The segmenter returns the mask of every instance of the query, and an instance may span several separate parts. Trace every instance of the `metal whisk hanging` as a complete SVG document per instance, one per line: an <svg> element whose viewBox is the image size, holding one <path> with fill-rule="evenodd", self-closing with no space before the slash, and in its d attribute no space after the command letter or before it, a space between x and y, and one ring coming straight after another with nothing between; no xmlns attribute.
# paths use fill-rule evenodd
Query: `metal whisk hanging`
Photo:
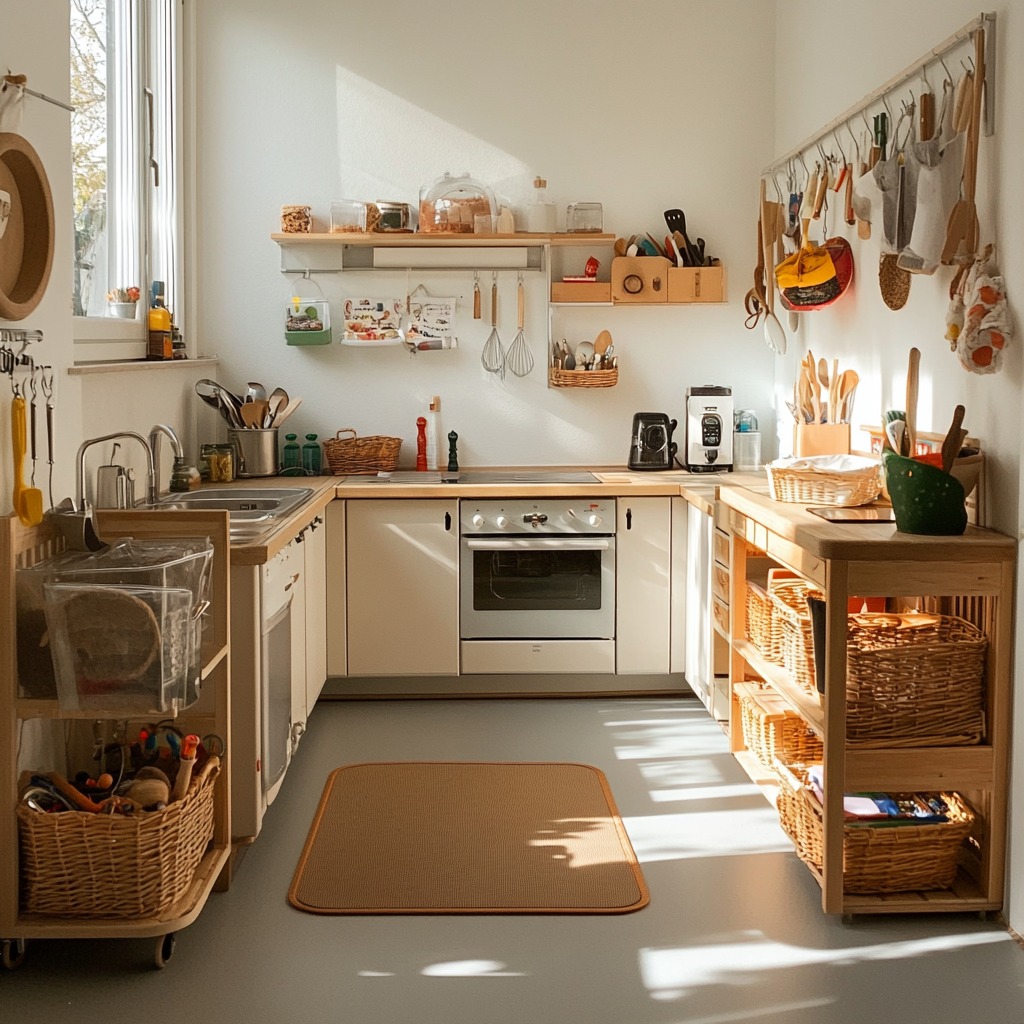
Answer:
<svg viewBox="0 0 1024 1024"><path fill-rule="evenodd" d="M530 373L534 365L534 359L525 341L523 330L524 324L524 290L522 273L518 277L518 332L512 344L509 348L506 359L509 368L514 375L522 377Z"/></svg>

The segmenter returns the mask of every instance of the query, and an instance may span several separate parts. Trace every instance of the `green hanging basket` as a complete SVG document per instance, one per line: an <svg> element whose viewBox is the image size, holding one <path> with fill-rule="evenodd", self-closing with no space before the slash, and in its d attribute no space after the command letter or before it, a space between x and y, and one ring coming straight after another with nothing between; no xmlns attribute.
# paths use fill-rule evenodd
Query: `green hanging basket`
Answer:
<svg viewBox="0 0 1024 1024"><path fill-rule="evenodd" d="M893 508L897 529L902 532L911 534L952 536L964 534L967 524L964 487L956 478L941 469L920 461L898 455L890 450L881 455L886 478L886 485Z"/></svg>

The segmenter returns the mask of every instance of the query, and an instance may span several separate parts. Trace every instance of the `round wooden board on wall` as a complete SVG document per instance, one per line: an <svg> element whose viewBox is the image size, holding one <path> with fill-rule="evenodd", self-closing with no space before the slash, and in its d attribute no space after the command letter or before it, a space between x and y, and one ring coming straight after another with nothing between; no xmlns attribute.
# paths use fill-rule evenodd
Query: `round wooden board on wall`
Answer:
<svg viewBox="0 0 1024 1024"><path fill-rule="evenodd" d="M45 291L51 271L54 251L54 218L51 189L40 158L28 141L15 133L0 133L0 319L23 320L37 307Z"/></svg>

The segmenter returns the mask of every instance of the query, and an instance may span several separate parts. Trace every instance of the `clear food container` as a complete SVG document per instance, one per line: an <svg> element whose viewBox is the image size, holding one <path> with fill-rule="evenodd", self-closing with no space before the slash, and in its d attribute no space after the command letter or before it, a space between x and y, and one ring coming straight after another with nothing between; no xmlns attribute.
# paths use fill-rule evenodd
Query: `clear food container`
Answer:
<svg viewBox="0 0 1024 1024"><path fill-rule="evenodd" d="M566 228L567 233L601 233L603 229L603 209L601 203L573 203L567 207Z"/></svg>
<svg viewBox="0 0 1024 1024"><path fill-rule="evenodd" d="M368 216L367 203L345 199L332 201L330 205L330 233L364 233L368 231Z"/></svg>
<svg viewBox="0 0 1024 1024"><path fill-rule="evenodd" d="M312 229L311 207L307 205L284 205L281 211L281 233L309 233Z"/></svg>
<svg viewBox="0 0 1024 1024"><path fill-rule="evenodd" d="M426 233L473 233L475 216L497 217L498 211L492 191L485 185L465 174L455 178L447 172L442 177L421 189L419 204L419 231Z"/></svg>

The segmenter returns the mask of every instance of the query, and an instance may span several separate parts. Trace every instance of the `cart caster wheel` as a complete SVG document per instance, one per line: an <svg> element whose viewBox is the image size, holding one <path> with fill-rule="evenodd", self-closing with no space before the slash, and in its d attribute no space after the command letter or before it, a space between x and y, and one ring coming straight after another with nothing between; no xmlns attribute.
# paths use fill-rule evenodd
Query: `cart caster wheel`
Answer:
<svg viewBox="0 0 1024 1024"><path fill-rule="evenodd" d="M157 969L163 969L172 957L176 942L176 937L175 933L168 933L158 939L155 952L155 965Z"/></svg>
<svg viewBox="0 0 1024 1024"><path fill-rule="evenodd" d="M27 942L23 939L10 940L4 939L2 943L2 953L0 957L3 967L8 970L15 970L21 967L25 961L26 955Z"/></svg>

